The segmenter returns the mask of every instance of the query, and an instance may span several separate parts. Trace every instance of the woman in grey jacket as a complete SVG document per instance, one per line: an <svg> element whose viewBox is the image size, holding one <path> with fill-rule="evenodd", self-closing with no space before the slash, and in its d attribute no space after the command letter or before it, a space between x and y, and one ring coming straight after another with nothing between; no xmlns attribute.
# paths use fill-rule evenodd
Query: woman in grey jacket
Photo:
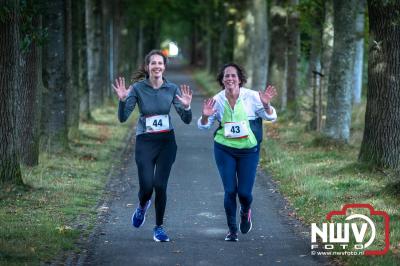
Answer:
<svg viewBox="0 0 400 266"><path fill-rule="evenodd" d="M124 78L118 78L112 86L117 94L119 99L118 117L121 122L125 122L134 109L138 105L140 116L137 123L136 134L135 157L139 178L139 204L132 216L132 225L138 228L144 224L146 211L150 207L153 190L155 191L155 202L156 224L153 231L153 239L157 242L168 242L169 238L162 226L166 203L166 191L170 171L175 159L177 149L174 132L169 113L172 104L184 123L189 124L193 118L190 106L192 95L190 88L186 85L177 86L163 77L167 61L166 57L159 50L152 50L145 58L144 68L135 73L133 85L126 89Z"/></svg>

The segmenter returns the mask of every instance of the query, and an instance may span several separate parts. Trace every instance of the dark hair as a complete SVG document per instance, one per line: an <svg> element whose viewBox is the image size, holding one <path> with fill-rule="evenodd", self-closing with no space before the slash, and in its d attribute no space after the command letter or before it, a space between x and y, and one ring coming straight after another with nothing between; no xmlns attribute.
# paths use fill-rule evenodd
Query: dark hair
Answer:
<svg viewBox="0 0 400 266"><path fill-rule="evenodd" d="M163 54L161 50L153 50L149 52L145 57L143 65L137 70L133 73L132 78L132 82L136 82L141 80L149 78L149 75L145 67L150 64L151 56L156 55L162 56L164 63L165 67L167 64L167 57Z"/></svg>
<svg viewBox="0 0 400 266"><path fill-rule="evenodd" d="M217 80L223 90L224 88L223 80L224 74L224 72L227 67L234 67L237 71L238 77L240 81L239 83L239 87L242 87L247 81L247 77L244 69L239 65L235 63L227 63L221 68L217 76Z"/></svg>

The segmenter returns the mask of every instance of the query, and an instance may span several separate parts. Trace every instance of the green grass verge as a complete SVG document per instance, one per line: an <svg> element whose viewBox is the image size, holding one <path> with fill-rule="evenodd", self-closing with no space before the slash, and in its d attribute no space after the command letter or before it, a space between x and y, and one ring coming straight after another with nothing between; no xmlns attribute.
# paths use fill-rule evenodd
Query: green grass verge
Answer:
<svg viewBox="0 0 400 266"><path fill-rule="evenodd" d="M265 155L263 159L263 166L272 174L273 178L279 185L280 192L287 198L296 212L297 217L306 224L326 222L325 217L329 211L340 210L343 205L349 203L369 203L377 210L386 211L390 217L390 240L391 244L389 253L383 256L338 256L334 259L350 265L400 265L399 251L400 245L400 227L399 190L393 189L393 173L378 171L357 162L363 127L359 125L360 121L354 116L353 137L349 145L337 146L319 141L319 136L310 132L306 132L304 123L294 123L290 121L284 121L273 124L267 124L267 139L263 142ZM384 246L383 226L377 226L377 243L375 248L380 249ZM356 108L354 112L356 116L363 112L360 108ZM383 219L377 219L378 224L382 225Z"/></svg>
<svg viewBox="0 0 400 266"><path fill-rule="evenodd" d="M31 187L27 192L13 192L2 194L0 202L0 265L36 265L50 262L64 250L72 250L76 248L74 244L82 234L87 236L93 227L96 217L97 210L95 208L101 196L112 166L119 163L119 159L115 157L127 144L123 141L133 126L132 117L128 123L120 124L116 119L116 105L109 105L93 112L94 122L80 124L80 137L70 142L70 152L54 155L40 154L40 165L32 168L23 168L24 182Z"/></svg>

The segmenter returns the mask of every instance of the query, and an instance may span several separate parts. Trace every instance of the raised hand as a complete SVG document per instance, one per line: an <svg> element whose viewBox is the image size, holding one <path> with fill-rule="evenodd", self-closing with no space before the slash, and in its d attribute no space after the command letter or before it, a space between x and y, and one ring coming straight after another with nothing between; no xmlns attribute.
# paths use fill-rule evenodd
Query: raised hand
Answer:
<svg viewBox="0 0 400 266"><path fill-rule="evenodd" d="M188 108L190 105L192 98L192 92L188 85L183 84L183 85L180 86L181 92L181 96L177 95L176 94L177 99L181 102L184 108Z"/></svg>
<svg viewBox="0 0 400 266"><path fill-rule="evenodd" d="M217 111L214 108L214 106L216 102L213 98L209 98L209 99L204 100L202 110L202 116L204 117L208 117L214 114Z"/></svg>
<svg viewBox="0 0 400 266"><path fill-rule="evenodd" d="M277 94L277 92L274 86L268 85L264 92L260 91L259 92L260 99L264 107L269 106L270 102Z"/></svg>
<svg viewBox="0 0 400 266"><path fill-rule="evenodd" d="M119 100L124 101L127 97L129 93L132 88L132 86L130 86L127 90L125 84L125 79L122 77L120 77L115 80L115 86L113 83L112 86L117 95L119 99Z"/></svg>

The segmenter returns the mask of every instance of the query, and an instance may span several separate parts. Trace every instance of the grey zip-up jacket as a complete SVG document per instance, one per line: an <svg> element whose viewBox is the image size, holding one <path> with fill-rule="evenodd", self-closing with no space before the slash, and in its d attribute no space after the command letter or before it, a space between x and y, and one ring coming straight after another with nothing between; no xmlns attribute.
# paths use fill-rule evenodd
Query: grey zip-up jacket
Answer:
<svg viewBox="0 0 400 266"><path fill-rule="evenodd" d="M191 123L192 117L191 109L185 110L181 103L176 97L176 95L182 95L177 85L164 78L164 82L160 88L155 89L151 86L150 81L146 79L133 84L133 88L128 95L125 101L119 101L118 114L118 118L121 123L126 121L134 109L137 103L139 108L140 116L137 123L136 135L138 135L146 133L146 117L154 115L168 115L169 121L169 130L173 129L170 116L169 115L172 103L173 104L182 121L187 124Z"/></svg>

